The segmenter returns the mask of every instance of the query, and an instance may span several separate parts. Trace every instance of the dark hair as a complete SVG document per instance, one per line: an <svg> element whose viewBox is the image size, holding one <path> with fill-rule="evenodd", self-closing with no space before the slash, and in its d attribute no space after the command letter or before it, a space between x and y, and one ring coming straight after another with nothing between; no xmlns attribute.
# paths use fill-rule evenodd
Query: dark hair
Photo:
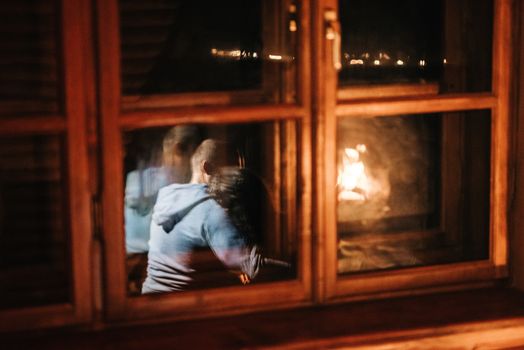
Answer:
<svg viewBox="0 0 524 350"><path fill-rule="evenodd" d="M251 244L263 244L262 234L264 223L268 210L273 208L269 194L265 185L261 179L251 171L245 168L231 167L222 167L211 177L209 185L209 193L222 207L226 209L230 218L235 226L246 235Z"/></svg>

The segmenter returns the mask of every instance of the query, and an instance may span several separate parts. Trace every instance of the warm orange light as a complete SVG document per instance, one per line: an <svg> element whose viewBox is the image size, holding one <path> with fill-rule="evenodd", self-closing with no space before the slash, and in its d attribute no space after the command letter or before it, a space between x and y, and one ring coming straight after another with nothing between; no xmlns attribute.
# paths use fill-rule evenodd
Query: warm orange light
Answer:
<svg viewBox="0 0 524 350"><path fill-rule="evenodd" d="M364 63L365 62L361 59L351 59L350 61L350 65L363 65Z"/></svg>
<svg viewBox="0 0 524 350"><path fill-rule="evenodd" d="M342 163L338 173L337 184L339 187L338 201L363 201L367 199L371 189L371 183L366 172L365 165L360 159L360 155L366 152L367 150L366 146L362 144L356 146L356 148L345 148Z"/></svg>

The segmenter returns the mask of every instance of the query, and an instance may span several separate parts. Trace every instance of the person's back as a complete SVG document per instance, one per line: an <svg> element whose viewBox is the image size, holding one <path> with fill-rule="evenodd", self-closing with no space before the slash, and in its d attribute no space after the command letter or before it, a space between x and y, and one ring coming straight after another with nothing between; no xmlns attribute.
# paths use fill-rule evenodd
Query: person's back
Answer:
<svg viewBox="0 0 524 350"><path fill-rule="evenodd" d="M149 246L148 274L142 289L142 293L164 292L185 290L222 285L238 281L234 275L228 272L228 269L239 269L249 254L249 249L244 236L238 232L232 224L225 211L215 200L209 197L206 184L173 184L161 189L154 209Z"/></svg>
<svg viewBox="0 0 524 350"><path fill-rule="evenodd" d="M207 187L211 174L218 168L220 150L215 140L205 140L197 149L192 158L192 178L190 184L175 184L164 187L160 191L154 208L150 234L147 276L142 288L142 293L166 292L221 285L235 275L222 272L233 270L252 278L257 274L262 259L249 244L246 235L239 231L228 216L226 211L207 193Z"/></svg>

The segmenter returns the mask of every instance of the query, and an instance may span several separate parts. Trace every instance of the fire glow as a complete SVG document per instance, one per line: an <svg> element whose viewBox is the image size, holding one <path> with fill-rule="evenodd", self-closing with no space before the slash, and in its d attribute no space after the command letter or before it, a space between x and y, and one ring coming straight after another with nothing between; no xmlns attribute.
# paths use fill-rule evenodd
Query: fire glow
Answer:
<svg viewBox="0 0 524 350"><path fill-rule="evenodd" d="M360 157L363 154L368 150L364 144L360 144L353 148L345 148L343 156L342 165L338 172L337 186L339 187L338 201L363 201L367 200L371 191L371 182L366 172L366 168Z"/></svg>

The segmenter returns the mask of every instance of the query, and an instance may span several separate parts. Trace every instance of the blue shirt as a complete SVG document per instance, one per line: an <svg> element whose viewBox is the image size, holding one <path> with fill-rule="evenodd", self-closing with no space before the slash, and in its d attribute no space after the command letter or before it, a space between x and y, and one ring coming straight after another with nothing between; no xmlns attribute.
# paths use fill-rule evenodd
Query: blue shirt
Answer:
<svg viewBox="0 0 524 350"><path fill-rule="evenodd" d="M159 192L157 202L154 207L150 233L147 276L142 288L142 293L165 292L191 289L214 282L212 278L225 275L215 273L221 270L234 270L247 274L250 278L254 278L261 262L261 258L254 247L249 247L246 238L232 223L225 210L214 199L210 198L207 192L207 186L202 184L173 184L162 188ZM223 281L214 281L218 284Z"/></svg>

